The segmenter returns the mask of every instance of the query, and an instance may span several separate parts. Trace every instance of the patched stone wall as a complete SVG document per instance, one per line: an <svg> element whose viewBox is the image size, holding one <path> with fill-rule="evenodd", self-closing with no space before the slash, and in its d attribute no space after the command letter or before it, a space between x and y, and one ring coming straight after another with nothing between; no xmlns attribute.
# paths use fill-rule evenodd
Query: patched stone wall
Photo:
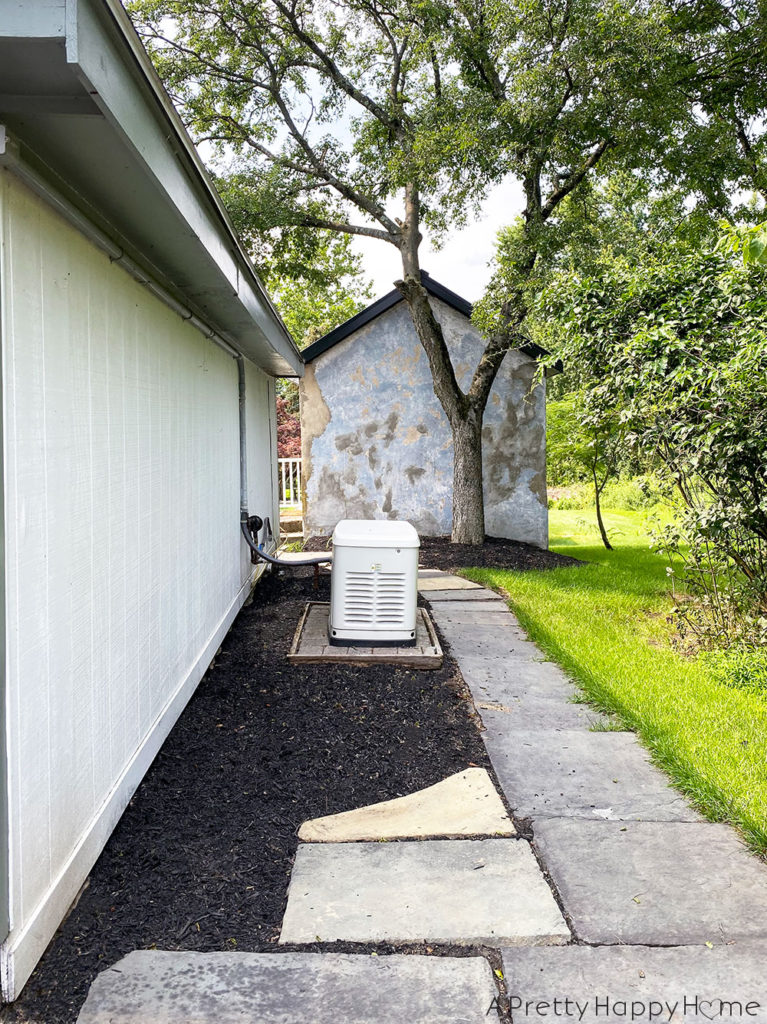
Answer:
<svg viewBox="0 0 767 1024"><path fill-rule="evenodd" d="M422 535L445 535L451 532L453 458L450 426L433 389L427 358L417 338L406 304L401 302L308 364L300 385L306 536L330 533L341 518L385 518L409 520ZM484 419L483 444L486 533L548 547L548 523L545 474L545 387L540 385L530 392L537 363L524 353L511 352L506 356L491 393ZM435 312L443 327L460 385L466 388L484 346L480 336L463 314L432 297Z"/></svg>

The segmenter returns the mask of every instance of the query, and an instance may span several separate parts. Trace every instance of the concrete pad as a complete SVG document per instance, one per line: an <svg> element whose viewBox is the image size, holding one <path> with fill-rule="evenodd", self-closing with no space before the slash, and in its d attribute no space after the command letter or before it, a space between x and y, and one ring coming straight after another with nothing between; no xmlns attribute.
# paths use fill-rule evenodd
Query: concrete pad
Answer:
<svg viewBox="0 0 767 1024"><path fill-rule="evenodd" d="M416 642L414 646L392 647L335 646L328 643L327 626L330 607L328 603L310 602L306 607L297 627L287 660L292 663L332 663L339 662L349 664L391 664L420 669L431 669L441 667L444 656L434 627L426 610L418 607L416 618Z"/></svg>
<svg viewBox="0 0 767 1024"><path fill-rule="evenodd" d="M642 946L589 947L585 946L504 950L503 961L511 1011L515 1024L548 1024L554 1009L554 1000L558 1000L559 1016L576 1024L604 1024L611 1021L631 1020L638 1024L666 1024L671 1019L692 1024L722 1020L767 1022L767 942L756 941L743 944L662 948ZM629 1005L627 1013L621 1003Z"/></svg>
<svg viewBox="0 0 767 1024"><path fill-rule="evenodd" d="M504 601L494 591L474 585L479 589L458 590L446 588L433 589L429 588L428 592L423 594L428 603L460 601Z"/></svg>
<svg viewBox="0 0 767 1024"><path fill-rule="evenodd" d="M502 761L505 755L505 738L511 732L581 731L588 732L594 725L607 722L604 716L585 705L527 697L523 699L515 698L511 704L484 702L475 703L485 727L483 739L493 762L498 755Z"/></svg>
<svg viewBox="0 0 767 1024"><path fill-rule="evenodd" d="M588 821L575 818L540 819L534 824L535 845L563 901L579 939L589 943L670 945L714 943L767 937L767 867L748 852L729 826L707 823Z"/></svg>
<svg viewBox="0 0 767 1024"><path fill-rule="evenodd" d="M526 817L574 817L607 820L701 821L700 815L690 807L684 797L670 786L665 775L654 767L633 733L613 732L519 730L511 717L496 716L483 737L506 798L518 815Z"/></svg>
<svg viewBox="0 0 767 1024"><path fill-rule="evenodd" d="M453 958L395 955L368 956L325 953L208 953L135 951L96 978L76 1024L294 1024L303 1021L319 1024L453 1024L458 1020L478 1024L486 1020L485 1014L496 993L490 966L482 957Z"/></svg>
<svg viewBox="0 0 767 1024"><path fill-rule="evenodd" d="M486 770L475 767L454 775L436 784L412 794L352 810L307 821L302 824L298 834L299 839L306 842L335 842L430 837L454 837L476 835L515 835L515 829Z"/></svg>
<svg viewBox="0 0 767 1024"><path fill-rule="evenodd" d="M481 840L451 840L373 844L303 845L297 850L280 939L280 943L308 943L316 941L407 942L508 945L568 942L569 931L527 842L511 839Z"/></svg>
<svg viewBox="0 0 767 1024"><path fill-rule="evenodd" d="M424 577L419 571L418 582L418 590L427 593L434 591L471 591L481 589L481 585L469 580L456 576L447 574L434 577Z"/></svg>

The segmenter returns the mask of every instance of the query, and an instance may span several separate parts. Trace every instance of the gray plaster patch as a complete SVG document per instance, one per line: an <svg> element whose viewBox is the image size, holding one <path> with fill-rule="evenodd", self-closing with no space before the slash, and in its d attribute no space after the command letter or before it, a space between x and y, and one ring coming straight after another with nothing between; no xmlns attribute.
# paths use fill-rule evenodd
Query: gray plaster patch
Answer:
<svg viewBox="0 0 767 1024"><path fill-rule="evenodd" d="M449 1024L459 1021L480 1024L496 992L489 963L482 957L452 958L393 955L372 956L323 953L208 953L135 951L96 977L76 1024L297 1024L300 1020L321 1024Z"/></svg>
<svg viewBox="0 0 767 1024"><path fill-rule="evenodd" d="M700 817L680 794L669 785L665 775L652 766L633 733L621 732L590 732L586 730L548 731L518 729L510 717L497 716L488 726L484 738L494 767L509 804L522 817L572 817L607 820L701 821Z"/></svg>
<svg viewBox="0 0 767 1024"><path fill-rule="evenodd" d="M714 943L751 938L767 938L767 867L750 854L728 826L708 823L588 821L574 818L540 819L534 824L535 844L569 914L578 937L588 943L667 945Z"/></svg>
<svg viewBox="0 0 767 1024"><path fill-rule="evenodd" d="M477 766L449 777L429 787L398 798L303 822L298 834L300 840L310 842L347 842L371 840L428 837L515 835L515 829L486 770Z"/></svg>
<svg viewBox="0 0 767 1024"><path fill-rule="evenodd" d="M316 941L403 942L425 941L462 944L512 945L566 942L570 934L527 842L510 839L300 845L294 863L280 943L308 943Z"/></svg>
<svg viewBox="0 0 767 1024"><path fill-rule="evenodd" d="M553 1016L554 1000L559 1000L559 1019L579 1024L608 1024L613 1021L633 1020L637 1024L667 1024L670 1018L692 1024L715 1021L767 1022L767 942L758 941L728 945L671 947L625 946L598 947L580 946L504 950L503 962L514 1023L549 1024L541 1018ZM563 1000L577 1001L579 1008L570 1003L570 1014ZM621 1002L629 1004L628 1013L621 1013Z"/></svg>

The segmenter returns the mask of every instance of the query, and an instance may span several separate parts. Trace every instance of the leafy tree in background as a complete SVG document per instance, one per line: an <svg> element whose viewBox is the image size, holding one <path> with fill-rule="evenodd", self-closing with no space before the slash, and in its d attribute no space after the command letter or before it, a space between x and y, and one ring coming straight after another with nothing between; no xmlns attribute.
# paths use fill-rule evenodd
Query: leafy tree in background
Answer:
<svg viewBox="0 0 767 1024"><path fill-rule="evenodd" d="M619 467L623 453L624 430L619 417L593 416L589 410L583 408L583 397L575 392L547 405L547 467L550 484L567 483L579 480L588 480L593 487L596 519L602 541L606 549L612 549L602 516L601 500L604 489Z"/></svg>
<svg viewBox="0 0 767 1024"><path fill-rule="evenodd" d="M301 454L301 444L300 421L295 413L290 407L288 401L283 397L278 395L276 402L276 415L278 442L278 458L299 458Z"/></svg>
<svg viewBox="0 0 767 1024"><path fill-rule="evenodd" d="M688 98L679 90L681 33L675 34L668 7L658 0L638 4L625 0L524 0L390 0L216 0L134 0L130 7L161 74L194 135L236 155L236 169L256 180L263 218L271 225L373 237L398 249L403 277L398 282L430 365L435 392L451 425L454 452L453 541L480 544L484 538L481 435L483 413L496 375L507 351L521 342L520 329L527 312L527 284L558 208L607 160L636 167L652 163L686 128L691 115ZM522 182L526 206L514 244L512 284L466 391L459 387L442 331L420 277L419 249L424 225L438 237L466 221L490 183L509 175Z"/></svg>
<svg viewBox="0 0 767 1024"><path fill-rule="evenodd" d="M558 319L564 341L561 354L580 368L583 397L591 423L609 425L619 416L628 443L655 460L661 474L678 490L684 512L664 536L665 549L683 561L685 585L698 600L681 608L686 623L706 642L727 643L737 638L749 643L767 643L767 305L767 268L741 257L739 235L728 234L718 246L689 252L669 250L664 260L637 266L621 259L604 268L598 279L573 276L548 296L549 315Z"/></svg>
<svg viewBox="0 0 767 1024"><path fill-rule="evenodd" d="M237 172L216 178L216 185L229 211L238 234L243 240L259 273L289 330L301 349L365 308L372 297L372 285L363 272L361 256L352 250L350 235L320 230L308 231L274 223L266 216L265 205L267 201L260 191L260 182L251 175Z"/></svg>
<svg viewBox="0 0 767 1024"><path fill-rule="evenodd" d="M767 83L763 71L767 40L767 8L761 0L668 0L670 29L683 40L679 56L679 88L686 95L695 115L677 144L665 153L662 163L667 179L686 182L721 216L739 217L750 213L743 205L742 190L753 190L767 203L767 141L765 115L767 104Z"/></svg>

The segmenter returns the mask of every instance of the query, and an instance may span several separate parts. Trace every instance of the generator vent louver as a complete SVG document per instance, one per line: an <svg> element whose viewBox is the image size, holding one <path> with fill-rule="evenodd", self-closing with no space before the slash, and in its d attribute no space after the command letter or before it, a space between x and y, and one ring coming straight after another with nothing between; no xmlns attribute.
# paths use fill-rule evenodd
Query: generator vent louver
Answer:
<svg viewBox="0 0 767 1024"><path fill-rule="evenodd" d="M411 524L391 521L343 520L337 526L333 535L333 564L331 580L331 606L329 620L330 643L374 646L378 644L405 644L414 642L417 596L418 536Z"/></svg>
<svg viewBox="0 0 767 1024"><path fill-rule="evenodd" d="M395 629L406 627L407 591L407 575L403 572L347 571L344 576L344 603L347 621L361 625L378 626Z"/></svg>

